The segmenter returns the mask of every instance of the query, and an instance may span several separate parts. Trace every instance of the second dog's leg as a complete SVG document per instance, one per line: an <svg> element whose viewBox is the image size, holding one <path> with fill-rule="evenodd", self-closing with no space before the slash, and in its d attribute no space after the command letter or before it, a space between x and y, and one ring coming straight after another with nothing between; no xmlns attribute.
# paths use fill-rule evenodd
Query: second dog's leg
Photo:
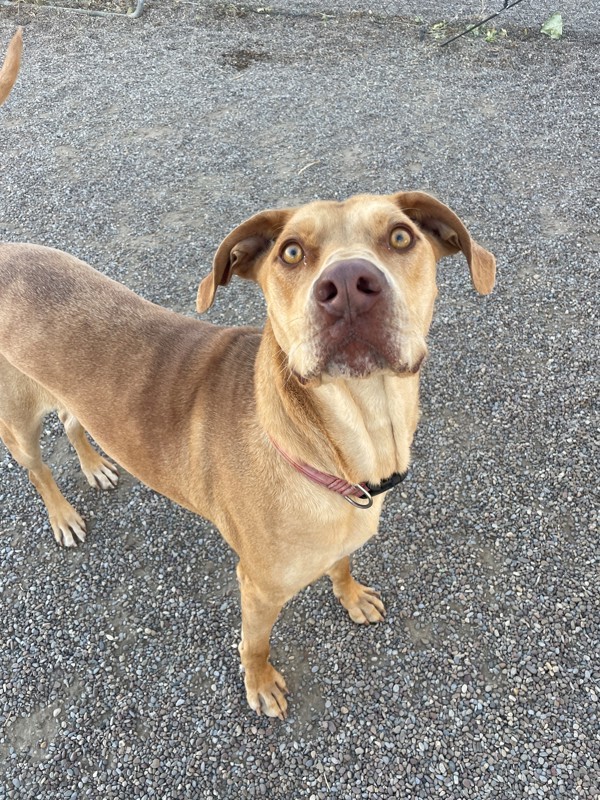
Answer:
<svg viewBox="0 0 600 800"><path fill-rule="evenodd" d="M0 436L17 462L27 470L31 481L38 491L47 508L51 525L57 542L67 547L74 547L77 543L85 540L85 523L81 517L62 495L48 467L42 460L39 442L42 420L31 419L17 431L0 421Z"/></svg>
<svg viewBox="0 0 600 800"><path fill-rule="evenodd" d="M269 662L269 641L272 628L281 610L283 603L272 601L246 576L240 564L237 571L241 594L242 622L242 638L239 649L245 673L245 684L248 703L259 715L263 713L269 716L285 719L287 706L285 696L287 689L284 678Z"/></svg>
<svg viewBox="0 0 600 800"><path fill-rule="evenodd" d="M118 473L114 464L101 456L91 445L88 440L84 429L76 418L66 409L60 409L59 416L66 433L78 456L83 473L91 486L105 490L116 487L118 480Z"/></svg>
<svg viewBox="0 0 600 800"><path fill-rule="evenodd" d="M332 581L334 594L348 612L353 621L360 624L371 623L383 621L385 613L385 607L378 594L374 589L365 586L356 581L350 573L350 558L346 556L335 563L328 573Z"/></svg>

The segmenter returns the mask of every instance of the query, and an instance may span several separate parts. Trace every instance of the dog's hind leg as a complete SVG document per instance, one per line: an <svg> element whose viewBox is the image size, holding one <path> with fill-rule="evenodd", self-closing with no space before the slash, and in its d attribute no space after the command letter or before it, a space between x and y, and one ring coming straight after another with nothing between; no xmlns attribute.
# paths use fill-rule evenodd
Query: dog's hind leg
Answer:
<svg viewBox="0 0 600 800"><path fill-rule="evenodd" d="M108 489L116 487L118 480L118 474L116 466L100 455L91 445L87 438L85 430L71 412L64 408L59 410L58 414L67 435L77 454L83 472L90 485L95 488Z"/></svg>
<svg viewBox="0 0 600 800"><path fill-rule="evenodd" d="M26 420L21 418L18 430L14 425L10 426L4 421L0 419L0 435L8 449L17 462L27 470L31 481L38 491L46 506L54 535L58 543L67 547L73 547L86 539L85 523L81 517L62 495L48 467L42 460L39 440L43 416Z"/></svg>
<svg viewBox="0 0 600 800"><path fill-rule="evenodd" d="M29 472L29 477L46 505L54 535L58 543L70 548L85 540L85 522L62 495L47 465L43 462L40 447L40 436L43 420L47 413L57 407L56 399L38 384L0 356L0 436L15 460Z"/></svg>

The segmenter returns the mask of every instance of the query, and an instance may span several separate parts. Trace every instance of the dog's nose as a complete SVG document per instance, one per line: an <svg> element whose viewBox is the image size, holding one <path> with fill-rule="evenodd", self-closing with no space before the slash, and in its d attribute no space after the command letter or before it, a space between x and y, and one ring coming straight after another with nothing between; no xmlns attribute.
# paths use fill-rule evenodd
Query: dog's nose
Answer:
<svg viewBox="0 0 600 800"><path fill-rule="evenodd" d="M316 282L313 289L315 299L318 305L326 312L334 318L341 318L347 315L359 315L370 311L379 299L385 284L385 276L376 266L364 259L349 259L336 262L327 267Z"/></svg>

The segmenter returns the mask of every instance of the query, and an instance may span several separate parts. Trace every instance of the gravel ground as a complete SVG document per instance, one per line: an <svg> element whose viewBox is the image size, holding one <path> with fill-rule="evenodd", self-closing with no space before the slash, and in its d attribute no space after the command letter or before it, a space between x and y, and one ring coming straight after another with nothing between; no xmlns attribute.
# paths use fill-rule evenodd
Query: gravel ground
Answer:
<svg viewBox="0 0 600 800"><path fill-rule="evenodd" d="M46 425L44 449L63 490L91 524L88 542L75 553L56 548L40 500L0 444L0 765L0 799L73 800L87 798L583 798L600 798L597 359L598 343L598 50L589 31L596 21L592 2L561 1L566 36L554 43L536 33L553 6L525 2L502 23L509 34L494 44L467 38L443 50L429 32L436 19L458 29L481 3L383 2L374 16L365 0L323 3L278 0L269 15L226 3L149 2L140 20L99 19L25 6L1 9L0 38L3 50L17 22L25 24L25 58L19 82L0 114L2 137L0 237L68 249L152 300L191 315L197 286L221 237L234 225L260 208L364 191L430 190L454 207L499 261L499 286L488 299L473 295L462 259L443 261L411 478L388 498L379 535L355 556L355 573L382 591L389 612L384 625L353 627L322 579L288 604L274 631L273 657L292 689L290 718L284 723L253 716L246 706L236 648L240 621L233 557L213 528L124 475L118 491L101 495L88 489L53 418ZM254 287L238 281L222 294L207 317L232 324L261 322L264 306Z"/></svg>

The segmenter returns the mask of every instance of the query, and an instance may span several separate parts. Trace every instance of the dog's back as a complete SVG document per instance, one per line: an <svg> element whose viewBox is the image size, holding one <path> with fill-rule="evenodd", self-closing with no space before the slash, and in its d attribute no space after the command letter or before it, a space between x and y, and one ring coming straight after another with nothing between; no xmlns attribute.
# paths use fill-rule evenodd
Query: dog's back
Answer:
<svg viewBox="0 0 600 800"><path fill-rule="evenodd" d="M260 338L254 328L224 328L175 313L147 301L76 258L57 250L37 245L0 243L0 354L23 375L35 381L57 401L55 408L66 407L119 463L150 486L189 508L192 503L184 488L186 476L163 471L161 479L156 475L157 453L174 464L181 461L174 452L182 439L187 440L200 432L186 429L190 424L190 410L197 405L200 386L230 383L231 362L243 364L235 382L249 399L253 400L253 364ZM212 409L205 398L200 412L210 429L231 415L225 406L232 395L231 387Z"/></svg>

